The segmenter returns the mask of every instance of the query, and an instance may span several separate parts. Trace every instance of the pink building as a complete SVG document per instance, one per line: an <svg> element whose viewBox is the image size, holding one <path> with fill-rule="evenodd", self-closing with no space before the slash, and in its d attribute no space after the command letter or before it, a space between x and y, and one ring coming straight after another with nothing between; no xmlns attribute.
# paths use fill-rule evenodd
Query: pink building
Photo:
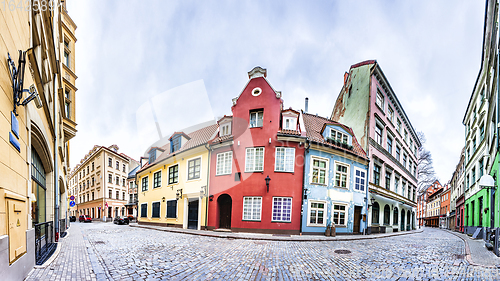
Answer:
<svg viewBox="0 0 500 281"><path fill-rule="evenodd" d="M349 72L344 75L344 85L338 96L331 118L352 128L358 140L370 159L369 176L369 193L367 203L370 211L368 217L368 233L400 231L414 229L415 225L417 174L417 152L421 144L409 119L378 63L374 60L359 63L351 66Z"/></svg>

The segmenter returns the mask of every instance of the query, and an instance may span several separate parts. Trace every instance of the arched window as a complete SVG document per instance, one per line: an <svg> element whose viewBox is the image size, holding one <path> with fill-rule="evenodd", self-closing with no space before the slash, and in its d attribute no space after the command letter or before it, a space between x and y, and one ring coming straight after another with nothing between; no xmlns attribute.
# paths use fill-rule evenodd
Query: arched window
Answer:
<svg viewBox="0 0 500 281"><path fill-rule="evenodd" d="M399 211L398 213L398 209L399 208L395 207L393 213L393 225L396 225L396 227L398 223Z"/></svg>
<svg viewBox="0 0 500 281"><path fill-rule="evenodd" d="M407 227L406 225L407 230L410 230L411 228L410 229L411 225L411 213L409 210L407 213L407 225L406 223Z"/></svg>
<svg viewBox="0 0 500 281"><path fill-rule="evenodd" d="M372 208L372 224L379 224L379 216L380 208L378 203L376 202L374 202Z"/></svg>
<svg viewBox="0 0 500 281"><path fill-rule="evenodd" d="M390 209L389 205L386 204L384 208L384 225L389 225L390 223Z"/></svg>
<svg viewBox="0 0 500 281"><path fill-rule="evenodd" d="M33 194L34 193L37 201L33 203L33 216L32 214L33 225L36 224L41 223L46 221L46 174L40 157L34 148L32 146L32 167L31 171L32 185Z"/></svg>

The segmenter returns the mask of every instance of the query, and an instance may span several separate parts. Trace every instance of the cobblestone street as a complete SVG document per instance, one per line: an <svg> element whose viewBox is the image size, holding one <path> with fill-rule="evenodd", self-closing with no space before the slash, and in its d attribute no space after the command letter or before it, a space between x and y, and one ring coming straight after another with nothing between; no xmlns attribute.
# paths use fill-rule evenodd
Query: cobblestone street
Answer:
<svg viewBox="0 0 500 281"><path fill-rule="evenodd" d="M372 280L377 279L400 280L460 280L466 278L472 280L500 280L499 268L487 268L469 265L464 259L465 251L464 242L455 235L436 229L426 229L421 233L376 239L349 241L300 242L247 240L207 237L167 232L96 222L88 224L72 224L72 233L67 239L66 247L71 247L72 241L80 241L82 235L88 247L88 256L79 257L87 264L92 264L93 272L86 274L86 280L261 280ZM49 270L36 269L27 280L45 280L47 276L52 280L72 280L71 270L60 270L58 260L64 257L64 248ZM55 272L60 272L61 276L56 276ZM72 265L80 263L73 260Z"/></svg>

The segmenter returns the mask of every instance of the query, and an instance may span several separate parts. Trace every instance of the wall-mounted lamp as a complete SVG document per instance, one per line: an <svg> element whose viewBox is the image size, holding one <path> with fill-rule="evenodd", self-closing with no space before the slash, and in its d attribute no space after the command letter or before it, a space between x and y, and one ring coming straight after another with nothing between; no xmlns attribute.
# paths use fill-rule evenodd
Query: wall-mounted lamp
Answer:
<svg viewBox="0 0 500 281"><path fill-rule="evenodd" d="M265 179L267 190L268 193L269 191L269 183L271 179L270 179L268 175L267 176Z"/></svg>
<svg viewBox="0 0 500 281"><path fill-rule="evenodd" d="M209 197L209 201L213 201L214 195L210 195Z"/></svg>
<svg viewBox="0 0 500 281"><path fill-rule="evenodd" d="M178 189L176 193L176 198L177 200L182 199L182 189Z"/></svg>

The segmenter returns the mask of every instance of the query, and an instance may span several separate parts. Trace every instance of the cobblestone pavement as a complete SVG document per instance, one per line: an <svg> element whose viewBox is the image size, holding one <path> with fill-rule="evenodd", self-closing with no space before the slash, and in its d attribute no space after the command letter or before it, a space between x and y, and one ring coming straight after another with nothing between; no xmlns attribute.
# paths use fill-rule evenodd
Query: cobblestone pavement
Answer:
<svg viewBox="0 0 500 281"><path fill-rule="evenodd" d="M500 280L500 269L479 267L470 265L464 260L465 248L463 241L459 237L439 229L426 229L421 233L376 239L352 241L303 242L247 240L207 237L167 232L102 223L79 224L82 232L106 273L100 278L114 280ZM73 280L70 276L60 280Z"/></svg>

